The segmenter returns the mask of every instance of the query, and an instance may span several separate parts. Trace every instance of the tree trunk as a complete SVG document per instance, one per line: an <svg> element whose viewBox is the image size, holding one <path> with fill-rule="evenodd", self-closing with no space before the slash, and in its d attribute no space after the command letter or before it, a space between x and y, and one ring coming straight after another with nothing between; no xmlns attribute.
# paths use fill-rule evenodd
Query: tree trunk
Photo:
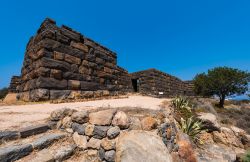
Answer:
<svg viewBox="0 0 250 162"><path fill-rule="evenodd" d="M220 98L219 107L223 108L224 107L225 95L222 95Z"/></svg>

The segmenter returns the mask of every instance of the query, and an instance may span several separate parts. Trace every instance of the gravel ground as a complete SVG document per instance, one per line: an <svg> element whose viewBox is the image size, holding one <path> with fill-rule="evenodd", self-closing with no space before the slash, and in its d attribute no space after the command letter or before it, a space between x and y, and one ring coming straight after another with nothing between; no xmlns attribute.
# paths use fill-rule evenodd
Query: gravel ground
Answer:
<svg viewBox="0 0 250 162"><path fill-rule="evenodd" d="M64 108L64 107L71 108L79 110L90 110L98 108L107 108L130 107L134 107L148 109L156 110L160 109L161 102L169 99L162 99L144 96L129 96L128 98L116 99L108 99L92 101L80 102L68 103L54 104L48 103L40 104L24 105L4 106L0 106L0 130L9 130L13 129L15 130L24 127L44 122L48 118L50 113L54 110Z"/></svg>

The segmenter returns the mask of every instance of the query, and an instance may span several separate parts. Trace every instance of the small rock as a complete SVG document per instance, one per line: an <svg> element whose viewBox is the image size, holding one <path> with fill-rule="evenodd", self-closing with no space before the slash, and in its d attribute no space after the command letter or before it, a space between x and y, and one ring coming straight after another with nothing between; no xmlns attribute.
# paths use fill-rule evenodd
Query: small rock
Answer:
<svg viewBox="0 0 250 162"><path fill-rule="evenodd" d="M71 133L75 132L72 130L74 129L69 128L66 128L66 132Z"/></svg>
<svg viewBox="0 0 250 162"><path fill-rule="evenodd" d="M105 150L102 148L100 148L98 153L101 160L104 160L105 158Z"/></svg>
<svg viewBox="0 0 250 162"><path fill-rule="evenodd" d="M142 129L140 120L138 119L140 118L134 117L130 117L130 125L129 129L132 130L141 130Z"/></svg>
<svg viewBox="0 0 250 162"><path fill-rule="evenodd" d="M111 127L107 132L107 134L108 138L112 139L117 137L120 133L120 128L117 126L113 127Z"/></svg>
<svg viewBox="0 0 250 162"><path fill-rule="evenodd" d="M51 120L53 121L57 121L62 119L66 116L71 116L76 110L71 109L67 108L63 108L63 109L56 110L51 112L50 117Z"/></svg>
<svg viewBox="0 0 250 162"><path fill-rule="evenodd" d="M87 147L87 140L86 136L79 135L76 131L73 135L73 139L75 143L78 147L82 149L86 149Z"/></svg>
<svg viewBox="0 0 250 162"><path fill-rule="evenodd" d="M99 139L105 138L107 134L107 132L109 128L108 126L95 126L94 129L93 133L93 137Z"/></svg>
<svg viewBox="0 0 250 162"><path fill-rule="evenodd" d="M116 144L115 140L110 140L106 138L101 141L101 145L104 150L114 150L115 148L115 144Z"/></svg>
<svg viewBox="0 0 250 162"><path fill-rule="evenodd" d="M72 126L73 131L79 133L77 134L84 135L85 133L85 131L86 125L82 125L77 123L73 123Z"/></svg>
<svg viewBox="0 0 250 162"><path fill-rule="evenodd" d="M54 157L55 160L58 161L62 161L66 159L72 155L73 154L76 147L76 145L69 145L62 147L55 151L57 152L53 153Z"/></svg>
<svg viewBox="0 0 250 162"><path fill-rule="evenodd" d="M63 117L62 124L62 128L66 129L67 128L71 128L72 122L71 117L67 116L64 118Z"/></svg>
<svg viewBox="0 0 250 162"><path fill-rule="evenodd" d="M110 125L112 121L112 119L116 111L117 110L111 109L107 110L105 110L92 113L89 114L89 122L92 124L96 125L100 125L104 126L106 125Z"/></svg>
<svg viewBox="0 0 250 162"><path fill-rule="evenodd" d="M80 111L78 112L74 112L71 117L72 117L72 121L73 121L77 123L82 124L88 122L89 118L88 116L88 112L86 111Z"/></svg>
<svg viewBox="0 0 250 162"><path fill-rule="evenodd" d="M114 162L115 160L115 152L116 151L113 150L105 152L105 159L109 162Z"/></svg>
<svg viewBox="0 0 250 162"><path fill-rule="evenodd" d="M147 130L148 131L156 128L157 126L157 122L154 118L150 117L146 117L142 119L141 124L143 130Z"/></svg>
<svg viewBox="0 0 250 162"><path fill-rule="evenodd" d="M91 150L93 149L87 151L88 156L97 156L98 152L97 150Z"/></svg>
<svg viewBox="0 0 250 162"><path fill-rule="evenodd" d="M100 148L101 140L95 138L91 138L87 144L87 148L95 149L99 149Z"/></svg>
<svg viewBox="0 0 250 162"><path fill-rule="evenodd" d="M118 126L122 129L126 129L128 128L130 124L129 117L122 111L118 111L115 115L112 121L112 125L114 126Z"/></svg>
<svg viewBox="0 0 250 162"><path fill-rule="evenodd" d="M94 127L96 126L89 124L85 127L85 135L90 136L92 136L94 131Z"/></svg>
<svg viewBox="0 0 250 162"><path fill-rule="evenodd" d="M217 120L217 118L214 114L210 113L199 113L197 117L199 119L203 122L205 126L203 127L209 131L220 131L220 126Z"/></svg>

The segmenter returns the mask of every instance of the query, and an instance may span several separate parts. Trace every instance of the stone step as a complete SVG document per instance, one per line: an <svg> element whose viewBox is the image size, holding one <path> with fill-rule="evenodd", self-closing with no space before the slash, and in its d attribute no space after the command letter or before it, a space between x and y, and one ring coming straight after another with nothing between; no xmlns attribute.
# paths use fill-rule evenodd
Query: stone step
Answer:
<svg viewBox="0 0 250 162"><path fill-rule="evenodd" d="M14 140L21 138L27 138L27 137L46 132L54 127L53 126L52 124L39 124L41 125L36 125L23 128L18 131L8 131L10 130L4 131L0 131L0 145L1 145L9 141Z"/></svg>
<svg viewBox="0 0 250 162"><path fill-rule="evenodd" d="M11 141L0 146L0 162L5 162L14 161L22 158L28 155L34 151L35 150L40 150L44 148L46 148L53 144L56 141L62 139L66 136L64 133L59 133L55 131L51 131L45 133L33 136L31 136L25 139L18 139L15 141Z"/></svg>
<svg viewBox="0 0 250 162"><path fill-rule="evenodd" d="M72 137L65 137L67 138L63 138L54 143L50 146L43 149L39 151L35 151L30 154L31 155L26 156L23 158L18 160L17 162L28 162L26 161L33 162L48 162L63 161L69 158L74 154L76 147L72 139Z"/></svg>

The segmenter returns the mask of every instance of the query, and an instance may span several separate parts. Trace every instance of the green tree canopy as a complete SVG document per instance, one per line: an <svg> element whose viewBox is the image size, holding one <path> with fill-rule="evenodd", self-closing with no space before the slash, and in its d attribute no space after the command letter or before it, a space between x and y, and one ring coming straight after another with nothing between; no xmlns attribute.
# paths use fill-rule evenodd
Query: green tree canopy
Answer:
<svg viewBox="0 0 250 162"><path fill-rule="evenodd" d="M197 74L194 79L194 85L196 94L204 96L208 96L217 95L220 99L219 107L223 107L224 106L224 102L226 97L229 96L236 94L244 94L248 89L248 83L250 80L250 73L237 69L226 67L218 67L210 70L206 73Z"/></svg>

